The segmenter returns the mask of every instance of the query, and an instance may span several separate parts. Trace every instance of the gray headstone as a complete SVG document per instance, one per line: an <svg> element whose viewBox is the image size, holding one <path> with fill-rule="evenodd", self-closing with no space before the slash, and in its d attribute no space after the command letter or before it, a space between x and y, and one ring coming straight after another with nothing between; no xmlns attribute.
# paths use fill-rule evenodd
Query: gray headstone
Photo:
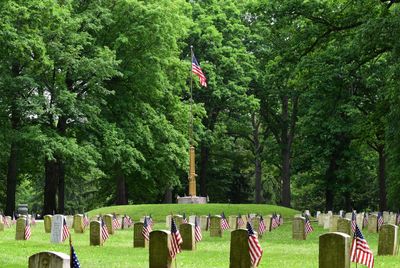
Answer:
<svg viewBox="0 0 400 268"><path fill-rule="evenodd" d="M350 268L350 242L351 238L349 235L342 233L335 232L324 234L319 237L319 268Z"/></svg>
<svg viewBox="0 0 400 268"><path fill-rule="evenodd" d="M215 216L211 216L210 234L210 237L222 237L221 219L221 216L217 215L213 215Z"/></svg>
<svg viewBox="0 0 400 268"><path fill-rule="evenodd" d="M25 240L25 233L26 219L25 217L21 217L17 219L16 226L16 240Z"/></svg>
<svg viewBox="0 0 400 268"><path fill-rule="evenodd" d="M305 218L303 217L294 217L292 225L292 238L295 240L304 240L306 239L305 228Z"/></svg>
<svg viewBox="0 0 400 268"><path fill-rule="evenodd" d="M166 218L166 228L170 229L171 227L171 218L172 216L171 215L167 215Z"/></svg>
<svg viewBox="0 0 400 268"><path fill-rule="evenodd" d="M228 221L229 223L230 229L237 229L236 222L237 224L237 216L232 216L232 215L228 217Z"/></svg>
<svg viewBox="0 0 400 268"><path fill-rule="evenodd" d="M182 242L181 247L181 249L186 250L190 250L192 251L196 249L195 235L195 231L194 224L188 223L184 223L180 225L179 231L182 237L183 244Z"/></svg>
<svg viewBox="0 0 400 268"><path fill-rule="evenodd" d="M200 216L200 227L202 230L206 230L207 228L207 221L208 223L207 218L209 217L205 215L201 215L203 216Z"/></svg>
<svg viewBox="0 0 400 268"><path fill-rule="evenodd" d="M58 252L53 252L47 251L49 252L41 252L36 254L29 257L29 268L47 268L45 267L52 268L69 268L70 266L70 256L66 254Z"/></svg>
<svg viewBox="0 0 400 268"><path fill-rule="evenodd" d="M272 228L271 229L272 225L271 227L272 223L272 215L269 215L264 217L263 216L266 227L266 232L270 232Z"/></svg>
<svg viewBox="0 0 400 268"><path fill-rule="evenodd" d="M179 226L183 223L183 216L181 215L174 215L173 218L176 225L179 230Z"/></svg>
<svg viewBox="0 0 400 268"><path fill-rule="evenodd" d="M328 214L325 214L324 223L323 228L326 229L330 229L332 224L332 215Z"/></svg>
<svg viewBox="0 0 400 268"><path fill-rule="evenodd" d="M101 235L101 222L99 221L91 221L90 224L90 245L93 246L102 246L104 242Z"/></svg>
<svg viewBox="0 0 400 268"><path fill-rule="evenodd" d="M45 215L44 218L44 223L45 233L51 233L52 217L52 215Z"/></svg>
<svg viewBox="0 0 400 268"><path fill-rule="evenodd" d="M50 239L51 243L61 243L63 242L62 239L63 226L64 216L62 215L54 215L52 218L51 234Z"/></svg>
<svg viewBox="0 0 400 268"><path fill-rule="evenodd" d="M169 231L160 230L150 232L149 255L149 268L171 268L175 267L174 262L170 256L170 244L171 236Z"/></svg>
<svg viewBox="0 0 400 268"><path fill-rule="evenodd" d="M337 232L339 232L347 234L351 236L353 236L353 234L351 224L351 220L346 218L339 218L337 224Z"/></svg>
<svg viewBox="0 0 400 268"><path fill-rule="evenodd" d="M190 216L189 217L189 223L195 224L196 215L192 215Z"/></svg>
<svg viewBox="0 0 400 268"><path fill-rule="evenodd" d="M377 233L378 231L377 215L373 214L369 216L368 221L368 232L373 233Z"/></svg>
<svg viewBox="0 0 400 268"><path fill-rule="evenodd" d="M112 235L114 234L114 229L112 225L112 223L113 215L109 214L105 214L103 218L104 218L104 223L106 224L108 231L109 234Z"/></svg>
<svg viewBox="0 0 400 268"><path fill-rule="evenodd" d="M260 232L259 234L260 218L261 217L257 216L253 218L253 224L252 226L254 231L257 232L258 232L258 238L262 238L262 234Z"/></svg>
<svg viewBox="0 0 400 268"><path fill-rule="evenodd" d="M318 218L318 225L320 226L324 226L325 214L323 213L321 213Z"/></svg>
<svg viewBox="0 0 400 268"><path fill-rule="evenodd" d="M331 221L330 232L337 232L337 227L338 221L341 217L338 215L334 215L331 217Z"/></svg>
<svg viewBox="0 0 400 268"><path fill-rule="evenodd" d="M74 226L73 226L75 234L76 233L84 233L84 232L83 215L81 214L78 214L74 215Z"/></svg>
<svg viewBox="0 0 400 268"><path fill-rule="evenodd" d="M143 227L144 223L142 222L137 222L134 224L133 245L135 247L146 247L148 246L148 242L144 237L142 234Z"/></svg>
<svg viewBox="0 0 400 268"><path fill-rule="evenodd" d="M346 219L350 219L351 221L352 217L352 213L346 213L345 216Z"/></svg>
<svg viewBox="0 0 400 268"><path fill-rule="evenodd" d="M69 215L65 216L65 217L67 225L71 230L73 227L74 216L70 215Z"/></svg>
<svg viewBox="0 0 400 268"><path fill-rule="evenodd" d="M230 251L230 263L229 267L232 268L248 268L252 267L251 262L249 251L248 234L247 230L243 229L239 229L231 232Z"/></svg>
<svg viewBox="0 0 400 268"><path fill-rule="evenodd" d="M384 223L388 223L390 218L390 213L388 211L384 211L383 213L383 217Z"/></svg>
<svg viewBox="0 0 400 268"><path fill-rule="evenodd" d="M379 233L378 250L378 255L393 255L391 256L397 255L398 251L399 242L398 239L398 226L391 224L383 224Z"/></svg>
<svg viewBox="0 0 400 268"><path fill-rule="evenodd" d="M358 213L356 216L356 220L357 224L360 229L363 229L363 225L364 215L363 213Z"/></svg>

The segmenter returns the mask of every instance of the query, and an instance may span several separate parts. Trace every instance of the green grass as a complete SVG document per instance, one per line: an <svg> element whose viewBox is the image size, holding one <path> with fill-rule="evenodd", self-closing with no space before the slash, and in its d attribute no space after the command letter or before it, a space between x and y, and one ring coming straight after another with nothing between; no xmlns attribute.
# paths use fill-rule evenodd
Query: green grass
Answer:
<svg viewBox="0 0 400 268"><path fill-rule="evenodd" d="M133 248L133 230L119 230L101 247L89 247L89 231L82 234L72 234L73 242L77 254L83 268L100 268L104 267L111 268L143 268L148 267L148 249ZM318 268L318 236L327 232L313 223L315 230L306 241L294 241L291 237L291 223L286 219L283 226L266 235L260 240L264 253L261 263L259 267L278 268ZM50 234L44 233L43 223L38 223L32 230L32 238L28 241L15 241L15 226L0 233L0 267L10 268L17 267L27 267L29 256L41 251L55 251L68 253L69 249L67 242L63 244L50 244ZM203 241L198 244L197 250L192 252L186 251L177 255L177 263L179 268L201 268L205 267L216 268L224 268L229 267L230 232L225 232L223 238L211 238L208 233L203 231ZM385 267L390 268L400 267L400 257L376 257L378 234L370 234L364 231L367 240L375 255L377 268ZM153 229L165 229L165 218L161 216L169 213L174 206L163 206L165 213L154 205L148 207L158 221ZM228 205L224 206L216 205L215 210L210 212L215 214L223 209L227 215L231 215L230 210L235 211L239 208L243 213L251 211L252 205L241 205L237 208ZM127 212L137 220L142 214L137 211L138 207L127 208ZM200 214L206 214L207 208L196 207L189 210L196 211ZM102 213L114 211L120 214L123 210L112 209L101 209ZM275 211L285 214L284 209L280 208ZM289 215L295 211L285 210ZM142 210L146 206L140 206ZM183 209L175 211L186 211Z"/></svg>

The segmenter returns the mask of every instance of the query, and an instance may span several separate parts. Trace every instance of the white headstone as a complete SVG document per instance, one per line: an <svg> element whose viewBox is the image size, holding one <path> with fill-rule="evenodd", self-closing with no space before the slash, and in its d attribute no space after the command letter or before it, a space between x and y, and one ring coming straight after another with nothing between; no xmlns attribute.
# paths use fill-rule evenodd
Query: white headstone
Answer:
<svg viewBox="0 0 400 268"><path fill-rule="evenodd" d="M50 239L51 243L62 243L62 234L64 217L65 216L57 214L59 215L55 215L52 217L52 221L51 234Z"/></svg>
<svg viewBox="0 0 400 268"><path fill-rule="evenodd" d="M189 217L189 223L195 224L196 215L192 215L190 216Z"/></svg>
<svg viewBox="0 0 400 268"><path fill-rule="evenodd" d="M73 225L74 216L70 215L66 216L64 217L66 217L66 221L67 225L70 229L74 226Z"/></svg>

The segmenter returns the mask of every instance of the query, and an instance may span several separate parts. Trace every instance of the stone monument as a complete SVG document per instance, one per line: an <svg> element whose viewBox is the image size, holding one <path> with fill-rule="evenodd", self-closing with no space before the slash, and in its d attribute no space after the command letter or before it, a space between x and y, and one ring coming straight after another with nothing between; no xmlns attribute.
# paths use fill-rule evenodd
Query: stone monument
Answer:
<svg viewBox="0 0 400 268"><path fill-rule="evenodd" d="M179 229L180 235L181 233L183 243L181 245L181 249L184 250L188 250L192 251L196 249L195 235L195 231L194 224L188 223L184 223L180 225Z"/></svg>
<svg viewBox="0 0 400 268"><path fill-rule="evenodd" d="M96 220L97 221L91 221L90 224L90 245L93 246L102 246L104 242L102 238L101 231L101 222Z"/></svg>
<svg viewBox="0 0 400 268"><path fill-rule="evenodd" d="M383 224L379 233L378 250L378 255L391 255L393 256L398 254L399 239L398 236L398 226L391 224Z"/></svg>
<svg viewBox="0 0 400 268"><path fill-rule="evenodd" d="M230 251L230 262L229 267L232 268L248 268L252 267L251 262L250 254L249 252L248 231L244 229L239 229L231 232Z"/></svg>
<svg viewBox="0 0 400 268"><path fill-rule="evenodd" d="M50 236L51 243L62 243L62 236L64 220L64 216L62 215L54 215L52 219L51 234L51 238Z"/></svg>
<svg viewBox="0 0 400 268"><path fill-rule="evenodd" d="M170 231L160 230L150 232L149 255L149 268L175 268L175 262L171 259L170 252L171 244L170 246L171 236Z"/></svg>
<svg viewBox="0 0 400 268"><path fill-rule="evenodd" d="M319 237L319 268L350 268L350 245L351 237L343 233L333 232L324 234Z"/></svg>
<svg viewBox="0 0 400 268"><path fill-rule="evenodd" d="M47 251L48 252L41 252L33 255L29 257L29 264L28 268L42 268L46 267L53 268L69 268L70 266L70 256L64 253Z"/></svg>

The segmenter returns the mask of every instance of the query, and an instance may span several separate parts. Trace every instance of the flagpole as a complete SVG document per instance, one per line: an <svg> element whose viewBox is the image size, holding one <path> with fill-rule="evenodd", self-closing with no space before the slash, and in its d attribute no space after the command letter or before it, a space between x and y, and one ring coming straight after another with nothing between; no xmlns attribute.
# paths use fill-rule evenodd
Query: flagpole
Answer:
<svg viewBox="0 0 400 268"><path fill-rule="evenodd" d="M190 117L189 136L189 141L191 147L193 144L193 79L192 64L194 52L193 54L193 47L191 44L190 48L191 52L191 59L190 78Z"/></svg>

